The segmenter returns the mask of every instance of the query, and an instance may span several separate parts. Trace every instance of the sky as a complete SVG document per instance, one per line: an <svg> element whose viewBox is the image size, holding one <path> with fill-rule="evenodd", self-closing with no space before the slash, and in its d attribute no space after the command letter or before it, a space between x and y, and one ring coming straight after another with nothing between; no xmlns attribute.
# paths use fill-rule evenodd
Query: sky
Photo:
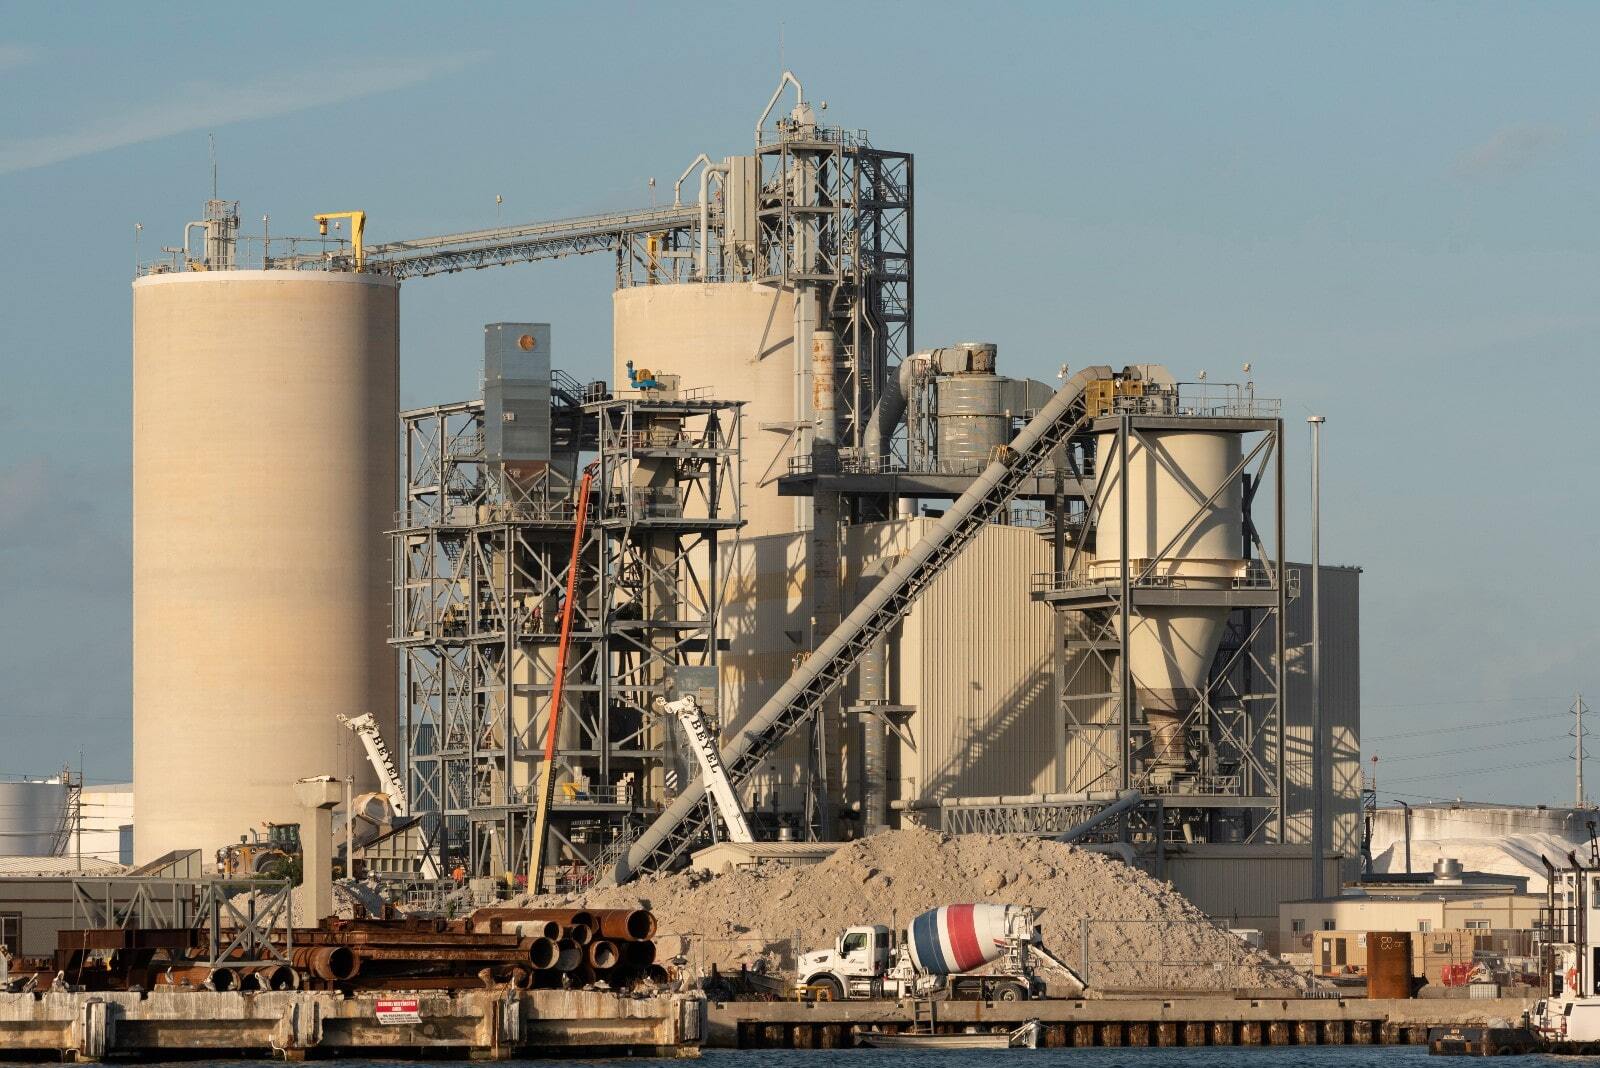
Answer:
<svg viewBox="0 0 1600 1068"><path fill-rule="evenodd" d="M1051 378L1060 364L1167 362L1180 377L1234 381L1247 361L1260 394L1285 399L1293 556L1309 553L1308 414L1324 414L1323 560L1361 565L1363 734L1380 759L1382 795L1558 803L1573 796L1569 707L1580 689L1600 704L1600 580L1591 406L1600 394L1600 96L1592 70L1600 6L1571 4L809 4L804 19L758 4L51 5L0 3L0 453L0 774L40 774L80 760L90 782L124 779L130 770L130 290L134 262L178 241L210 192L209 134L223 197L239 200L246 232L311 233L314 211L365 209L370 242L645 206L697 155L748 151L753 123L786 64L837 121L916 155L917 340L924 345L980 336L998 343L1003 373ZM420 406L475 394L482 323L551 320L556 364L585 379L609 370L611 259L597 256L407 282L402 296L403 403Z"/></svg>

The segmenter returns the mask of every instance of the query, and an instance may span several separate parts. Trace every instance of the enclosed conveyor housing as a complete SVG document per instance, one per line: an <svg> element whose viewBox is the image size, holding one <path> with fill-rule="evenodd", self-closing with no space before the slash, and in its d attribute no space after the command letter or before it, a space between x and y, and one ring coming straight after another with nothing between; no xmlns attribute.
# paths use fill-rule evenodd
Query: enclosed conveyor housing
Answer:
<svg viewBox="0 0 1600 1068"><path fill-rule="evenodd" d="M923 591L1011 500L1028 477L1053 452L1089 425L1084 395L1089 383L1112 378L1110 367L1094 366L1077 372L998 455L938 522L864 598L751 719L722 755L729 778L737 789L785 739L809 720L848 677L867 650L902 620ZM621 883L638 874L666 869L707 832L713 815L704 778L697 778L639 835L612 874Z"/></svg>

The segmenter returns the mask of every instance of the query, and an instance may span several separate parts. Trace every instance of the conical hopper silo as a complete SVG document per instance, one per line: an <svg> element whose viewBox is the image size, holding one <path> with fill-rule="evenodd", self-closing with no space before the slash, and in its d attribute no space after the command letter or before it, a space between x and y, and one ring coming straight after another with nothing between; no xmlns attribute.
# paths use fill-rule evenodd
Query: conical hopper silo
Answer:
<svg viewBox="0 0 1600 1068"><path fill-rule="evenodd" d="M354 775L356 793L375 788L375 776L336 714L373 713L391 745L396 745L396 662L387 642L392 592L389 542L398 496L398 283L377 275L329 271L200 270L142 277L133 284L133 686L136 861L145 862L173 849L200 848L208 864L215 849L267 821L295 822L303 812L294 781L320 774Z"/></svg>
<svg viewBox="0 0 1600 1068"><path fill-rule="evenodd" d="M1241 459L1242 442L1238 433L1198 430L1144 429L1128 436L1127 542L1130 582L1180 591L1228 589L1242 570L1241 484L1227 479ZM1202 696L1229 614L1226 607L1146 604L1138 606L1129 624L1128 655L1136 702L1151 733L1151 775L1157 782L1180 773L1187 763L1184 722ZM1095 540L1097 558L1090 572L1107 583L1120 583L1123 520L1120 452L1115 431L1097 434L1096 456L1103 487ZM1120 617L1112 616L1113 634L1120 631Z"/></svg>

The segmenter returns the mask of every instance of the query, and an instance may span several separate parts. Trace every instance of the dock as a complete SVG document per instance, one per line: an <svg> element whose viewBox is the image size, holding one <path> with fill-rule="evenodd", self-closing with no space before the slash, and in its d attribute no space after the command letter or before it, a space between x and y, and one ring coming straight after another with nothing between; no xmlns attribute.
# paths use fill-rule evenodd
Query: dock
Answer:
<svg viewBox="0 0 1600 1068"><path fill-rule="evenodd" d="M289 1060L374 1056L495 1060L536 1056L600 1057L621 1056L694 1057L702 1046L705 1002L696 995L620 996L604 991L512 990L343 994L318 991L241 993L192 991L0 994L0 1046L9 1060L94 1061L105 1059L161 1059L209 1054Z"/></svg>
<svg viewBox="0 0 1600 1068"><path fill-rule="evenodd" d="M1002 1002L934 1002L933 1027L938 1033L1011 1029L1033 1018L1042 1021L1041 1047L1165 1047L1328 1045L1427 1045L1431 1028L1481 1027L1518 1019L1533 1004L1531 999L1426 999L1404 1000L1197 997L1193 998L1120 998ZM912 1001L816 1002L717 1002L707 1006L707 1047L825 1049L850 1047L856 1025L898 1033L928 1023L926 1006L919 1011Z"/></svg>

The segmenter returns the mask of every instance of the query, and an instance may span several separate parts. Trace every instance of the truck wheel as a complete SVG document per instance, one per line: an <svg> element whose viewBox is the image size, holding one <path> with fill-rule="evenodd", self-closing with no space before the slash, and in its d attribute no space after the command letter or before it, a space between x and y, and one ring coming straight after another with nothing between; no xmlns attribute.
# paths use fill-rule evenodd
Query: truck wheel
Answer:
<svg viewBox="0 0 1600 1068"><path fill-rule="evenodd" d="M844 997L843 985L834 977L830 975L820 975L809 980L807 985L813 988L811 1000L822 1000L841 1001Z"/></svg>
<svg viewBox="0 0 1600 1068"><path fill-rule="evenodd" d="M994 1000L1005 1002L1014 1002L1027 999L1027 993L1019 984L1011 983L1005 983L996 988L994 995Z"/></svg>

